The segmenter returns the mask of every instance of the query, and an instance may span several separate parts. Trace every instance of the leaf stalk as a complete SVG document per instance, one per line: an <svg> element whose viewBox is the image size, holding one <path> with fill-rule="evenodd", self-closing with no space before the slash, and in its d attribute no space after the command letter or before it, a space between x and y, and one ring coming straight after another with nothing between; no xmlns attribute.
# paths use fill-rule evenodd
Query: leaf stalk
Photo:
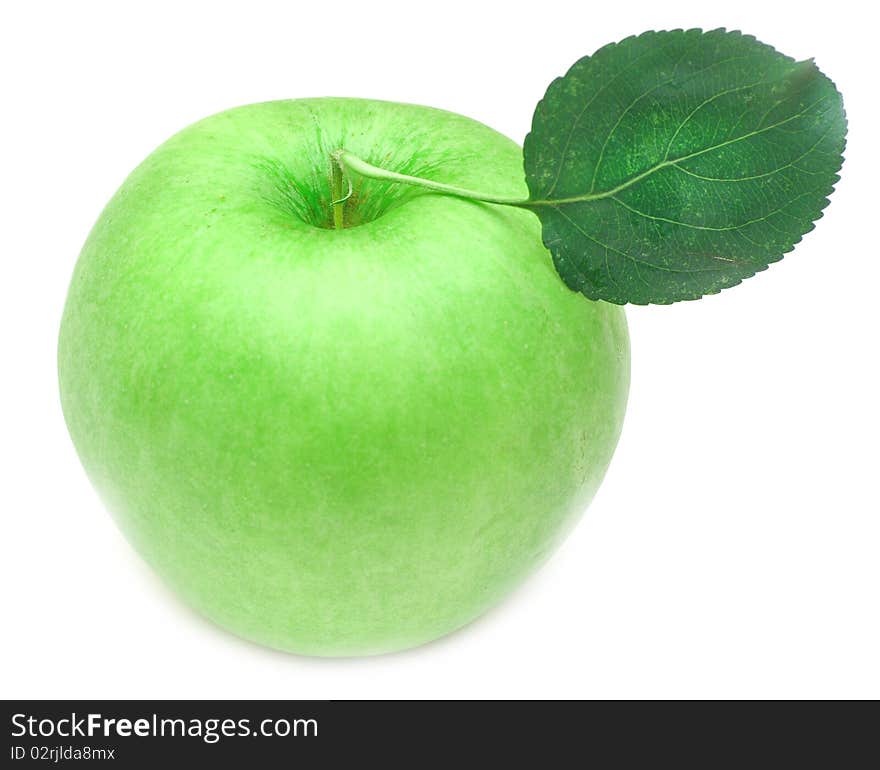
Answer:
<svg viewBox="0 0 880 770"><path fill-rule="evenodd" d="M527 199L502 196L468 189L418 177L399 173L370 164L357 156L343 149L333 152L334 166L343 169L353 172L370 179L404 184L419 187L465 199L500 205L520 207L527 207L530 203Z"/></svg>

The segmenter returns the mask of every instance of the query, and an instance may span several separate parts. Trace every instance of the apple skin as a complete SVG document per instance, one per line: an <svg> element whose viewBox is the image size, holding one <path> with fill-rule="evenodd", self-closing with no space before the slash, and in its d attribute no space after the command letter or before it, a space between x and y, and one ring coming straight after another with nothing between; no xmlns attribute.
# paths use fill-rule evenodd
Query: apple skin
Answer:
<svg viewBox="0 0 880 770"><path fill-rule="evenodd" d="M461 627L495 604L548 556L592 498L607 468L621 430L629 382L629 343L623 309L572 293L555 273L535 216L523 210L474 202L404 186L354 178L353 227L327 230L330 152L340 147L393 170L498 194L525 195L520 147L476 121L432 108L365 100L328 98L253 104L209 117L169 139L133 172L105 208L83 247L69 290L58 343L62 409L82 464L125 535L154 570L192 607L239 636L294 653L331 656L383 653L421 644Z"/></svg>

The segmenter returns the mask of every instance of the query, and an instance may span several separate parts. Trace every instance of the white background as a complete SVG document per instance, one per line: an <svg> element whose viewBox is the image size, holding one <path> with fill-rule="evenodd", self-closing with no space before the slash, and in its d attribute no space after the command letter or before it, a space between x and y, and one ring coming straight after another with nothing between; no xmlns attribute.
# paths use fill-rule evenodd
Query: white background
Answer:
<svg viewBox="0 0 880 770"><path fill-rule="evenodd" d="M234 3L4 2L0 22L3 117L0 121L2 412L0 697L310 697L880 697L880 502L878 492L878 202L876 46L865 3L696 2L508 3L257 2ZM85 479L62 422L56 387L55 343L65 291L79 248L102 207L130 170L165 138L196 119L239 104L288 97L351 95L429 104L472 116L521 141L546 84L581 56L631 33L683 26L740 28L800 59L814 57L844 92L851 127L842 181L817 229L781 263L737 288L696 303L630 310L634 378L624 434L607 479L587 515L550 563L500 607L459 633L414 651L372 659L326 660L292 657L243 642L196 617L167 592L120 536Z"/></svg>

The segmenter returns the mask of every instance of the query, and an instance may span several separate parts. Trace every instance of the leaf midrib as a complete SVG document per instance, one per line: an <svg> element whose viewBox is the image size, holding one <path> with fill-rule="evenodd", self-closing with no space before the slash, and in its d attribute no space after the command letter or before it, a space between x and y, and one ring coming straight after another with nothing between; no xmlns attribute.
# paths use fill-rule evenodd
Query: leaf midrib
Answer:
<svg viewBox="0 0 880 770"><path fill-rule="evenodd" d="M802 117L831 96L827 94L799 112L773 124L751 131L739 136L676 158L663 160L646 170L625 181L611 189L595 193L589 193L563 198L530 200L524 205L528 207L537 206L558 206L568 204L600 200L612 197L629 188L662 169L681 163L699 156L753 137L781 126Z"/></svg>

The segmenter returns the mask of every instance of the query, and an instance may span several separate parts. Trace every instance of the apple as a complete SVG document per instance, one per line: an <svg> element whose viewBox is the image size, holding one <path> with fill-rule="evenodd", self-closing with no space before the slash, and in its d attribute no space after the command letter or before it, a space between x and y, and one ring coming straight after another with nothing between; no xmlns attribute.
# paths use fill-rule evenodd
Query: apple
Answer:
<svg viewBox="0 0 880 770"><path fill-rule="evenodd" d="M184 600L216 623L247 639L294 653L329 656L383 653L421 644L461 627L492 606L546 559L590 501L604 474L621 431L629 380L629 344L623 309L587 299L563 285L541 240L539 221L532 213L375 180L353 179L342 228L331 216L331 154L340 147L395 171L510 195L525 195L520 147L479 122L433 108L365 100L328 98L264 103L233 109L198 122L164 143L129 176L98 219L76 265L63 315L58 352L61 404L75 447L92 482L135 549Z"/></svg>

